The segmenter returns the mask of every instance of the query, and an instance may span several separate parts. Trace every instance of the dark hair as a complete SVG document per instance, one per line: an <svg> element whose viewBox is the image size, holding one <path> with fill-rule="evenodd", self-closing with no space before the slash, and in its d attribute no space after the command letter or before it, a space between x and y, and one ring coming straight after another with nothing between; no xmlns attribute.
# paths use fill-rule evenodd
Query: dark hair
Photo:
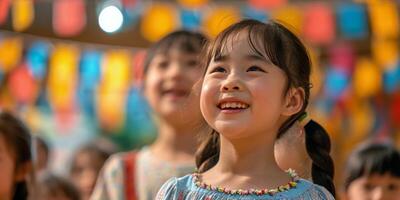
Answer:
<svg viewBox="0 0 400 200"><path fill-rule="evenodd" d="M1 111L0 114L0 135L4 137L6 144L11 151L15 157L15 169L17 169L23 164L28 162L32 162L31 147L31 136L29 130L25 126L22 121L17 118L11 114L7 112ZM14 184L14 190L13 199L17 200L26 199L28 198L28 186L27 181L20 181Z"/></svg>
<svg viewBox="0 0 400 200"><path fill-rule="evenodd" d="M274 21L269 21L268 23L264 23L254 20L244 20L229 27L219 34L213 42L208 45L204 56L205 60L204 65L208 66L212 59L220 56L221 52L230 39L245 31L248 33L248 42L253 51L260 56L265 58L285 72L288 80L285 94L293 87L301 87L304 91L304 102L302 110L290 117L280 128L278 132L277 138L280 138L293 124L297 120L303 115L308 104L310 93L310 84L311 62L306 49L298 37L282 25ZM323 186L335 196L335 188L333 182L334 168L332 159L329 154L331 145L329 136L323 128L312 119L305 127L306 137L306 148L308 153L312 160L312 174L313 182ZM201 144L196 156L196 164L200 172L204 172L212 167L218 162L219 156L219 135L214 129ZM263 41L263 43L257 43L257 41Z"/></svg>
<svg viewBox="0 0 400 200"><path fill-rule="evenodd" d="M60 194L61 193L67 197L68 199L75 200L79 200L81 199L80 194L78 190L75 185L74 185L68 180L64 178L50 174L45 174L45 175L39 178L41 199L42 198L43 198L56 195L56 196Z"/></svg>
<svg viewBox="0 0 400 200"><path fill-rule="evenodd" d="M182 52L187 53L200 53L207 41L207 38L202 34L197 32L193 32L185 30L180 30L171 33L164 37L149 48L146 54L146 57L144 61L144 75L147 72L150 64L155 55L160 53L165 54L172 49L176 49Z"/></svg>
<svg viewBox="0 0 400 200"><path fill-rule="evenodd" d="M400 152L392 146L388 144L371 143L367 143L361 145L352 152L348 159L345 170L345 178L344 187L346 191L350 184L355 180L363 176L369 176L375 174L382 175L388 173L393 176L400 178Z"/></svg>

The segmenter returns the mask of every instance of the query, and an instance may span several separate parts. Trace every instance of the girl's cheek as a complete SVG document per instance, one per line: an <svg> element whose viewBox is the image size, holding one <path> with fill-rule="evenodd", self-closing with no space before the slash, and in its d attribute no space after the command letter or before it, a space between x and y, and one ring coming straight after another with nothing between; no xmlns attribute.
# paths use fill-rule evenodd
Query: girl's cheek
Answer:
<svg viewBox="0 0 400 200"><path fill-rule="evenodd" d="M203 84L200 96L200 105L201 111L204 117L205 117L209 116L210 112L210 105L211 107L214 103L213 102L214 94L213 94L215 89L214 89L208 84Z"/></svg>

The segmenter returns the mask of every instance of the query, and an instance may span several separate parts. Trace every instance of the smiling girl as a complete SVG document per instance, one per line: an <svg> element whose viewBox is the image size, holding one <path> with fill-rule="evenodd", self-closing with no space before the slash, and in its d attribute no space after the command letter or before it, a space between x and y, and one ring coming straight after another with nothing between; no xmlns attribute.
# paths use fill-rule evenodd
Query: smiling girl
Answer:
<svg viewBox="0 0 400 200"><path fill-rule="evenodd" d="M297 37L282 25L273 21L266 23L250 20L246 20L231 26L218 35L208 48L205 56L207 68L203 78L200 99L200 106L202 114L207 123L213 130L204 140L198 151L196 163L199 172L179 178L172 178L161 188L156 199L163 200L172 199L183 200L196 199L219 200L226 199L255 200L278 199L333 199L334 187L332 182L333 174L333 163L324 145L330 143L323 138L315 139L322 133L326 136L325 130L313 120L305 120L304 130L314 137L306 137L307 150L312 160L312 176L320 176L320 186L307 180L299 178L293 170L282 171L275 160L274 151L274 145L277 138L286 133L287 129L300 119L307 118L306 109L310 92L310 75L311 63L304 46Z"/></svg>

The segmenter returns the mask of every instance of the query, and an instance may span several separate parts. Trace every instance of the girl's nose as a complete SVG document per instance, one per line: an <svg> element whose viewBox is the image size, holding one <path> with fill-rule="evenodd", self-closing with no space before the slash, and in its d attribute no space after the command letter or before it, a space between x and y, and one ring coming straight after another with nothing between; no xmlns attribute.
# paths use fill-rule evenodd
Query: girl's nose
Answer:
<svg viewBox="0 0 400 200"><path fill-rule="evenodd" d="M239 91L243 90L244 86L241 79L235 76L229 76L224 82L222 85L221 90L221 92Z"/></svg>

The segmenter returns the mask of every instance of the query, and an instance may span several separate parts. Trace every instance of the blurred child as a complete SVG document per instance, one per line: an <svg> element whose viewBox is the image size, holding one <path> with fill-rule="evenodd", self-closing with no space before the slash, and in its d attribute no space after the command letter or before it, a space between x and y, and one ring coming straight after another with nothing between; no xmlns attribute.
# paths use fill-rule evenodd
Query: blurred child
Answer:
<svg viewBox="0 0 400 200"><path fill-rule="evenodd" d="M96 144L87 144L79 149L75 154L72 162L71 169L70 173L72 181L75 185L79 191L82 200L86 200L89 199L92 193L95 186L96 180L101 169L104 163L110 155L109 151L104 150Z"/></svg>
<svg viewBox="0 0 400 200"><path fill-rule="evenodd" d="M0 172L1 176L0 181L0 200L7 200L11 199L16 200L23 200L28 199L28 187L31 180L32 182L33 176L31 150L31 136L28 130L21 121L9 113L2 111L0 113Z"/></svg>
<svg viewBox="0 0 400 200"><path fill-rule="evenodd" d="M201 117L197 97L190 95L194 85L200 78L203 71L199 63L199 55L206 41L205 37L201 34L188 31L176 31L166 36L152 46L148 51L144 66L144 72L143 93L152 109L158 130L158 137L152 145L143 148L139 151L135 151L113 155L106 163L91 199L116 199L120 200L129 199L153 200L162 184L171 177L183 175L194 171L194 156L196 149L196 134L198 130L198 122Z"/></svg>
<svg viewBox="0 0 400 200"><path fill-rule="evenodd" d="M81 200L79 192L77 188L68 180L64 178L49 174L42 174L38 181L39 185L39 190L38 199L43 200Z"/></svg>
<svg viewBox="0 0 400 200"><path fill-rule="evenodd" d="M393 147L387 144L377 144L370 143L362 145L352 152L348 160L345 173L344 193L344 199L349 200L400 200L400 152Z"/></svg>
<svg viewBox="0 0 400 200"><path fill-rule="evenodd" d="M196 155L196 165L199 171L179 178L172 178L162 186L157 196L156 200L183 200L202 199L223 200L227 199L234 200L301 199L305 200L334 199L335 191L333 180L333 162L329 154L330 146L330 140L325 130L316 122L310 119L306 113L310 92L310 76L311 66L310 59L303 44L295 35L282 25L273 21L265 23L253 20L245 20L232 25L219 34L216 38L208 47L204 58L206 69L203 75L200 97L200 104L201 112L206 122L213 129L207 135L200 146ZM276 139L282 137L296 121L301 121L304 117L305 142L307 153L311 156L312 166L312 177L315 183L301 178L292 170L283 171L277 164L274 154L274 147Z"/></svg>

